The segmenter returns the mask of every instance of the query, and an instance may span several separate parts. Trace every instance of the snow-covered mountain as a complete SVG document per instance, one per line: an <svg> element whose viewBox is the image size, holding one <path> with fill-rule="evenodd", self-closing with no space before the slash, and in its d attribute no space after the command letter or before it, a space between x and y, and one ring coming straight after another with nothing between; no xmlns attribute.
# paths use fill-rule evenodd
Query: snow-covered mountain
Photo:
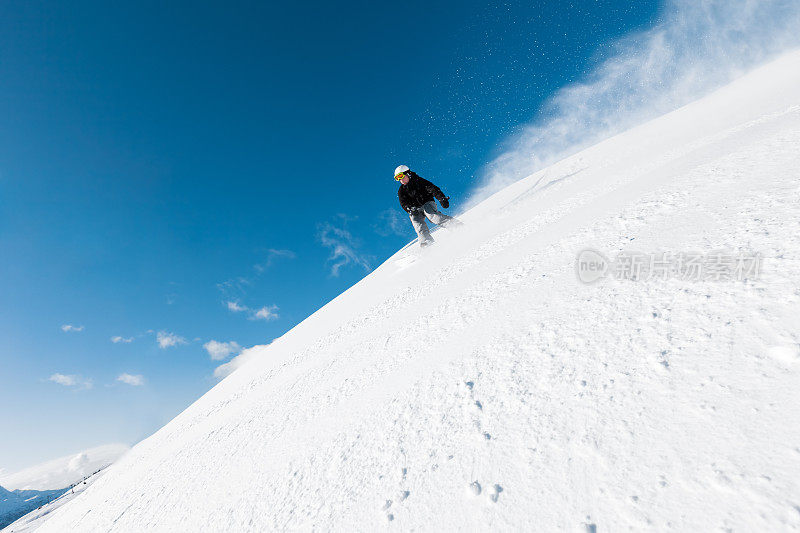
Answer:
<svg viewBox="0 0 800 533"><path fill-rule="evenodd" d="M9 491L0 486L0 529L4 528L8 525L29 512L56 499L69 489L60 489L39 491L35 490L19 490Z"/></svg>
<svg viewBox="0 0 800 533"><path fill-rule="evenodd" d="M64 489L48 491L14 491L19 495L28 498L24 505L19 507L13 514L9 513L0 524L3 533L22 533L36 530L51 517L51 513L80 495L98 479L104 475L107 467L101 467L100 469L88 475L69 487ZM30 493L37 493L35 498L30 497Z"/></svg>
<svg viewBox="0 0 800 533"><path fill-rule="evenodd" d="M129 447L123 444L109 444L107 445L99 446L77 453L48 461L11 474L0 476L0 485L9 489L34 490L61 489L81 481L87 476L98 470L111 464L128 451Z"/></svg>
<svg viewBox="0 0 800 533"><path fill-rule="evenodd" d="M79 453L48 461L20 471L0 477L0 530L22 516L55 500L78 483L83 483L88 477L110 465L127 451L130 447L120 444L110 444L89 449Z"/></svg>
<svg viewBox="0 0 800 533"><path fill-rule="evenodd" d="M659 529L765 531L800 527L800 399L800 53L792 53L681 109L594 146L500 191L460 217L468 224L461 232L437 232L438 245L422 253L404 250L272 344L248 350L233 373L150 438L137 445L82 495L53 513L39 531L262 531L276 529L369 530L379 529L622 530L652 527Z"/></svg>
<svg viewBox="0 0 800 533"><path fill-rule="evenodd" d="M15 512L19 509L23 502L22 498L18 495L0 486L0 527L2 527L8 523L9 523L7 516Z"/></svg>

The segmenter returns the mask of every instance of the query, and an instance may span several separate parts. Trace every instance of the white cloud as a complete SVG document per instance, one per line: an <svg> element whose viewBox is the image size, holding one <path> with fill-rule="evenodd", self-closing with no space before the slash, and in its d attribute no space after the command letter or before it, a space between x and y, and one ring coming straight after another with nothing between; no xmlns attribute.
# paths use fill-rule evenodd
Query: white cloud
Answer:
<svg viewBox="0 0 800 533"><path fill-rule="evenodd" d="M173 333L169 333L165 331L159 331L157 334L157 341L160 348L164 349L178 345L187 344L186 339L180 336Z"/></svg>
<svg viewBox="0 0 800 533"><path fill-rule="evenodd" d="M259 274L263 273L266 270L273 264L275 260L280 258L293 259L297 256L293 251L282 249L267 249L267 256L266 260L253 266L254 270Z"/></svg>
<svg viewBox="0 0 800 533"><path fill-rule="evenodd" d="M49 380L62 385L67 386L72 386L76 384L76 376L72 375L66 375L57 373L50 376Z"/></svg>
<svg viewBox="0 0 800 533"><path fill-rule="evenodd" d="M208 352L212 360L223 360L235 353L241 351L241 347L235 341L225 342L220 342L215 340L211 340L203 345L204 349Z"/></svg>
<svg viewBox="0 0 800 533"><path fill-rule="evenodd" d="M240 368L249 362L259 357L264 355L268 345L259 345L243 350L240 354L229 361L217 367L214 372L214 376L219 379L223 379L239 368Z"/></svg>
<svg viewBox="0 0 800 533"><path fill-rule="evenodd" d="M13 473L0 474L0 485L9 490L43 489L49 487L66 487L72 484L80 482L84 477L114 462L130 449L125 444L111 444L88 449L76 454L76 453L49 460Z"/></svg>
<svg viewBox="0 0 800 533"><path fill-rule="evenodd" d="M266 250L266 257L262 262L252 265L252 270L248 275L235 277L217 284L218 289L226 300L226 304L231 311L236 312L247 311L247 307L240 305L238 301L245 296L249 288L253 286L258 279L279 259L293 259L297 256L292 250L270 248Z"/></svg>
<svg viewBox="0 0 800 533"><path fill-rule="evenodd" d="M265 306L257 310L254 310L250 317L251 320L263 320L268 321L273 320L278 318L278 313L277 315L278 308L275 304L270 306Z"/></svg>
<svg viewBox="0 0 800 533"><path fill-rule="evenodd" d="M75 326L71 324L65 324L61 326L61 330L64 332L80 332L84 330L84 326Z"/></svg>
<svg viewBox="0 0 800 533"><path fill-rule="evenodd" d="M648 30L631 34L598 50L604 59L596 64L585 78L562 88L539 110L538 117L519 134L506 142L502 154L481 170L481 186L471 198L471 205L511 183L612 135L666 113L707 94L757 65L781 53L800 46L800 2L793 0L667 0L662 7L658 24Z"/></svg>
<svg viewBox="0 0 800 533"><path fill-rule="evenodd" d="M243 312L249 312L248 320L267 320L265 321L273 320L278 318L277 310L279 309L277 305L264 306L258 309L253 309L233 301L227 301L226 305L229 310L236 313Z"/></svg>
<svg viewBox="0 0 800 533"><path fill-rule="evenodd" d="M413 235L413 230L408 217L403 215L399 208L397 209L387 209L378 214L378 222L373 226L376 233L381 236L385 237L391 235L408 236Z"/></svg>
<svg viewBox="0 0 800 533"><path fill-rule="evenodd" d="M142 386L144 383L144 379L142 375L134 375L127 373L122 373L117 377L116 381L117 381L133 386Z"/></svg>
<svg viewBox="0 0 800 533"><path fill-rule="evenodd" d="M133 337L129 337L127 338L120 336L114 336L110 339L112 343L131 343L134 339Z"/></svg>
<svg viewBox="0 0 800 533"><path fill-rule="evenodd" d="M252 280L243 276L229 279L223 282L217 284L217 289L222 293L224 297L231 299L237 299L246 294L247 288L253 284Z"/></svg>
<svg viewBox="0 0 800 533"><path fill-rule="evenodd" d="M84 467L88 464L90 460L88 454L84 452L78 454L71 458L67 465L67 470L71 472L77 471Z"/></svg>
<svg viewBox="0 0 800 533"><path fill-rule="evenodd" d="M67 375L59 373L55 373L48 378L48 380L66 387L77 389L75 390L91 389L93 385L92 380L78 375Z"/></svg>
<svg viewBox="0 0 800 533"><path fill-rule="evenodd" d="M347 222L355 219L339 213L337 217L341 226L339 226L326 222L318 226L318 238L322 245L331 249L331 254L327 261L331 264L331 276L338 276L341 268L351 264L362 267L366 271L370 271L370 257L358 251L358 241L346 228Z"/></svg>
<svg viewBox="0 0 800 533"><path fill-rule="evenodd" d="M227 300L226 305L228 309L229 310L233 312L241 312L246 311L249 309L246 307L241 305L237 302L233 301L228 301Z"/></svg>

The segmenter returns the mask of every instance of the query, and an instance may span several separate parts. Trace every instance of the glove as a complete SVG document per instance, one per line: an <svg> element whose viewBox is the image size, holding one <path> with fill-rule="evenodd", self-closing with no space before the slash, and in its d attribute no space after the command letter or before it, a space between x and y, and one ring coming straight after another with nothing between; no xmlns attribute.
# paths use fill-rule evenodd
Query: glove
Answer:
<svg viewBox="0 0 800 533"><path fill-rule="evenodd" d="M442 207L446 209L449 208L449 197L445 197L439 200Z"/></svg>

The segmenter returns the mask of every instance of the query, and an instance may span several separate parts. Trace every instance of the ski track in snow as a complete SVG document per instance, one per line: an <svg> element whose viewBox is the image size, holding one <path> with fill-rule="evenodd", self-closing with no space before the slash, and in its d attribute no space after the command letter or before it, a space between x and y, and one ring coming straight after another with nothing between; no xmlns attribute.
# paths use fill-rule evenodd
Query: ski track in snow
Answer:
<svg viewBox="0 0 800 533"><path fill-rule="evenodd" d="M800 528L800 424L797 419L800 352L800 56L795 52L697 102L584 151L505 189L464 215L465 228L436 234L437 244L413 263L397 265L397 255L272 345L115 464L82 495L55 512L40 531L259 531L267 529L501 529L598 531L647 528L689 530L770 530ZM589 246L611 256L618 251L758 251L765 257L760 278L742 282L606 281L588 287L575 279L576 252ZM502 207L502 214L487 221L487 214Z"/></svg>

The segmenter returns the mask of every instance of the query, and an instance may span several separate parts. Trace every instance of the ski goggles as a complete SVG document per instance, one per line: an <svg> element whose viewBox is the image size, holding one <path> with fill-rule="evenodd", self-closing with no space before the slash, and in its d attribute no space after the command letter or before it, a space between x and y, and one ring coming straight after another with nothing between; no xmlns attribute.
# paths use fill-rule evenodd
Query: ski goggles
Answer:
<svg viewBox="0 0 800 533"><path fill-rule="evenodd" d="M400 173L396 175L395 175L394 179L397 181L401 181L404 176L405 176L406 172L402 172L404 173Z"/></svg>

